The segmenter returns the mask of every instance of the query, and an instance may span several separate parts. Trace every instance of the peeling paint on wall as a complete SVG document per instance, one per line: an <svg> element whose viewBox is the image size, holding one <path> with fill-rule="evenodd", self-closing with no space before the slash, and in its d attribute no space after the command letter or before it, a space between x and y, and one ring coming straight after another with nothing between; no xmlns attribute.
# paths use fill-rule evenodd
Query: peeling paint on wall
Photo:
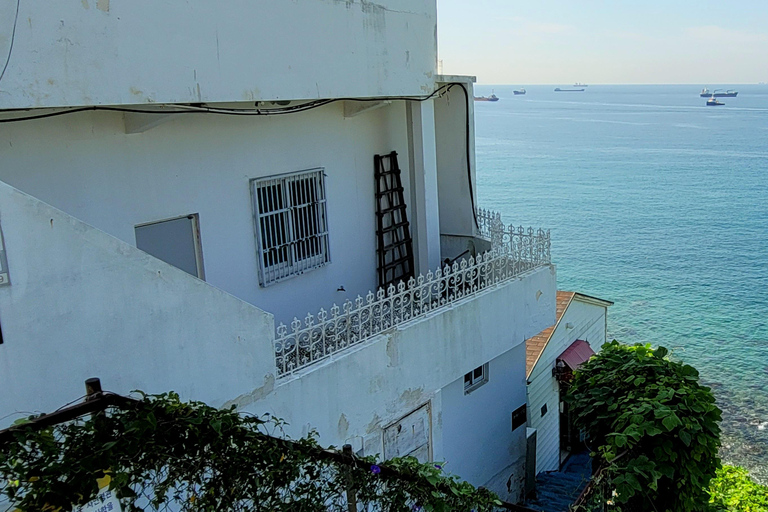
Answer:
<svg viewBox="0 0 768 512"><path fill-rule="evenodd" d="M338 432L339 438L346 438L349 428L349 422L346 416L343 412L339 418L338 427Z"/></svg>
<svg viewBox="0 0 768 512"><path fill-rule="evenodd" d="M404 409L412 409L424 402L424 391L423 387L413 389L406 389L399 398L398 403L399 407L396 409L401 411Z"/></svg>
<svg viewBox="0 0 768 512"><path fill-rule="evenodd" d="M366 434L370 434L375 432L380 429L381 425L381 419L376 412L375 412L372 420L368 425L366 428Z"/></svg>
<svg viewBox="0 0 768 512"><path fill-rule="evenodd" d="M400 364L399 357L398 342L395 337L390 337L387 342L386 348L386 352L388 359L388 367L395 367Z"/></svg>
<svg viewBox="0 0 768 512"><path fill-rule="evenodd" d="M103 12L109 12L110 8L110 0L97 0L96 7L98 9L102 11Z"/></svg>
<svg viewBox="0 0 768 512"><path fill-rule="evenodd" d="M223 404L222 408L226 409L234 405L239 409L247 406L269 395L274 390L275 378L273 374L267 374L264 378L264 384L247 394L242 395L234 399Z"/></svg>

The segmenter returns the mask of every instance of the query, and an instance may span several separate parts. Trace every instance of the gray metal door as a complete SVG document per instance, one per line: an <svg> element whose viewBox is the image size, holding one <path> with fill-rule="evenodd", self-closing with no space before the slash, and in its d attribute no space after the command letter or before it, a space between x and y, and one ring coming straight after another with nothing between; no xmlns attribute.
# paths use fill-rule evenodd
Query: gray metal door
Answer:
<svg viewBox="0 0 768 512"><path fill-rule="evenodd" d="M537 439L537 429L527 428L526 463L525 488L525 496L528 497L536 490L536 461Z"/></svg>
<svg viewBox="0 0 768 512"><path fill-rule="evenodd" d="M138 225L135 228L136 244L138 248L198 278L204 279L204 274L202 262L202 253L199 235L198 216L195 214L182 217Z"/></svg>

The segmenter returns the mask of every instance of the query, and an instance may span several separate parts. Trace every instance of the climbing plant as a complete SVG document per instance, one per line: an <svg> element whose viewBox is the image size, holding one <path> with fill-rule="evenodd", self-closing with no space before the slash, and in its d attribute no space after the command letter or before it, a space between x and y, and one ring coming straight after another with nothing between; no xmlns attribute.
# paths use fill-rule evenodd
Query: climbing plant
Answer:
<svg viewBox="0 0 768 512"><path fill-rule="evenodd" d="M141 395L141 399L110 407L94 415L41 429L32 424L18 426L0 445L0 500L9 502L9 510L32 511L72 510L98 496L99 482L108 482L108 489L118 497L123 510L228 511L348 511L348 499L355 499L360 506L383 511L487 511L502 503L490 492L444 474L439 464L422 464L410 456L381 462L372 457L358 458L345 457L332 448L322 449L313 435L292 442L274 434L281 433L283 422L277 418L241 415L234 409L220 410L198 402L182 402L174 392L160 395Z"/></svg>
<svg viewBox="0 0 768 512"><path fill-rule="evenodd" d="M717 470L716 477L710 481L710 500L713 512L768 512L768 486L759 485L751 479L747 470L740 467L724 465Z"/></svg>
<svg viewBox="0 0 768 512"><path fill-rule="evenodd" d="M629 346L615 340L604 345L600 352L576 371L568 399L575 414L575 425L585 431L598 462L607 464L606 472L613 488L611 499L625 511L652 511L685 512L703 510L709 500L708 485L720 464L718 457L721 411L717 408L711 389L700 384L698 371L691 366L670 360L667 348L640 344Z"/></svg>

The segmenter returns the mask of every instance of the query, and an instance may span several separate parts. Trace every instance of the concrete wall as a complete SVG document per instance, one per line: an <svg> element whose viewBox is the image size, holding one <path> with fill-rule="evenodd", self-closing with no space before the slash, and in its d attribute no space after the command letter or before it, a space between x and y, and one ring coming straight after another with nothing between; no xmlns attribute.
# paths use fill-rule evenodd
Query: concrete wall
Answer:
<svg viewBox="0 0 768 512"><path fill-rule="evenodd" d="M537 430L537 472L558 470L560 466L560 442L559 409L560 399L559 386L552 373L557 357L578 339L588 341L593 350L598 351L606 339L606 307L582 301L576 295L565 312L546 347L528 379L528 404L529 426ZM542 418L541 407L547 403L547 412Z"/></svg>
<svg viewBox="0 0 768 512"><path fill-rule="evenodd" d="M460 475L471 474L474 483L485 483L488 476L503 470L506 465L495 460L496 440L474 438L462 448L485 457L500 467L487 467L479 473L475 465L476 458L462 458L455 443L443 440L443 431L455 436L464 418L455 408L445 416L446 392L450 405L455 403L450 385L471 369L505 355L493 364L490 387L494 395L503 393L495 387L506 382L514 385L500 408L511 429L511 413L504 403L524 403L524 340L554 322L555 280L554 267L545 267L423 319L393 330L366 343L335 355L293 376L266 383L230 401L243 410L257 414L269 412L290 422L287 433L295 437L303 435L312 427L319 432L321 445L348 443L368 454L381 453L382 429L426 403L430 403L432 423L432 455L435 460L450 460L449 470ZM479 421L489 418L500 421L501 412L487 411ZM501 443L508 448L510 440Z"/></svg>
<svg viewBox="0 0 768 512"><path fill-rule="evenodd" d="M476 234L473 206L471 200L473 194L476 209L478 205L476 184L473 83L475 77L449 76L440 76L438 86L448 83L461 83L466 91L466 95L458 85L452 87L447 93L435 101L435 123L438 175L438 192L440 204L440 232L444 235L458 235L471 236ZM467 167L467 129L469 129L469 150L470 154L471 188ZM467 121L467 105L469 110L469 120Z"/></svg>
<svg viewBox="0 0 768 512"><path fill-rule="evenodd" d="M381 453L383 429L424 404L430 404L432 457L452 460L450 471L480 479L510 469L494 458L497 444L475 438L463 448L499 464L478 474L475 459L458 456L455 443L443 439L445 430L455 436L457 421L463 425L467 418L451 406L444 416L443 396L454 404L451 384L469 370L491 360L491 390L507 381L510 404L520 402L523 382L513 385L524 362L523 341L554 321L555 267L541 268L340 353L285 379L275 379L272 316L148 255L135 248L5 184L0 184L0 224L4 234L12 285L0 288L0 316L5 342L0 347L0 383L5 391L0 399L0 412L8 424L16 418L14 411L48 412L81 395L86 377L101 376L106 388L123 394L138 388L149 392L178 391L184 399L201 400L215 406L237 405L241 410L257 414L269 412L290 422L285 433L297 438L316 428L324 445L350 443L365 453ZM485 414L495 422L502 414L491 411Z"/></svg>
<svg viewBox="0 0 768 512"><path fill-rule="evenodd" d="M489 362L489 378L487 383L468 394L464 393L463 376L442 389L443 453L447 471L455 471L472 484L484 486L503 496L506 501L517 502L525 475L526 433L525 423L512 432L511 423L512 412L526 403L525 388L525 344L515 344L516 340L509 340L515 347ZM475 369L467 364L465 373Z"/></svg>
<svg viewBox="0 0 768 512"><path fill-rule="evenodd" d="M7 185L0 182L0 224L5 241L11 285L0 287L0 319L4 341L0 348L0 428L34 412L49 412L83 395L85 378L101 377L104 388L123 394L138 389L154 393L176 390L185 399L201 400L220 407L228 398L262 383L266 375L274 372L273 338L274 326L272 316Z"/></svg>
<svg viewBox="0 0 768 512"><path fill-rule="evenodd" d="M12 39L17 0L0 0L0 53L4 60L14 42L8 68L0 84L0 109L57 106L246 101L429 94L433 89L436 64L436 4L434 0L296 0L292 1L236 0L228 2L148 1L83 0L50 3L20 2L15 34Z"/></svg>
<svg viewBox="0 0 768 512"><path fill-rule="evenodd" d="M49 119L0 125L1 179L134 246L134 225L198 212L206 281L244 300L275 314L278 322L285 322L365 293L376 286L376 252L373 155L398 150L404 183L408 186L408 149L404 102L397 103L352 117L344 117L344 104L336 103L306 112L274 117L236 117L201 114L178 116L144 133L125 134L121 113L87 112ZM325 167L331 264L265 288L260 288L249 179L311 168ZM342 285L347 292L336 292Z"/></svg>

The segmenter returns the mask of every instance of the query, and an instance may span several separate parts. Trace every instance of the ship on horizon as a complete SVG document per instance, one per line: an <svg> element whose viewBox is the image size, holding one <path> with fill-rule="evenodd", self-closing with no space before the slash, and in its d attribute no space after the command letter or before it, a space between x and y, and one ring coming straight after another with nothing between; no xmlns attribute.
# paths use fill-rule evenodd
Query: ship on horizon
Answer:
<svg viewBox="0 0 768 512"><path fill-rule="evenodd" d="M474 101L487 101L494 102L499 100L499 98L493 93L489 96L476 96L474 97Z"/></svg>
<svg viewBox="0 0 768 512"><path fill-rule="evenodd" d="M737 97L739 91L732 90L728 90L724 91L721 89L715 89L714 91L710 92L708 88L703 88L700 94L700 97Z"/></svg>

